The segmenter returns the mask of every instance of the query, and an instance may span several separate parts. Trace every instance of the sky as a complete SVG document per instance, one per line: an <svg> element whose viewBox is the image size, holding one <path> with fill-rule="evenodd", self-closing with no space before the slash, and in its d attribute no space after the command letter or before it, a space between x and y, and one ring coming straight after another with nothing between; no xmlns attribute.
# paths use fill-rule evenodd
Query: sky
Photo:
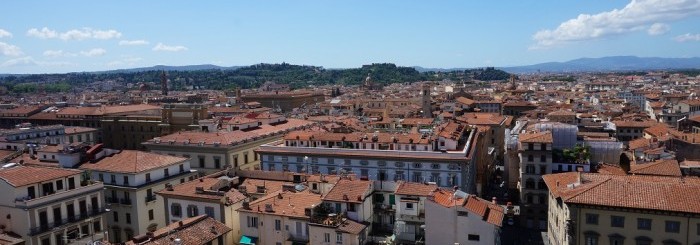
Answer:
<svg viewBox="0 0 700 245"><path fill-rule="evenodd" d="M646 57L700 57L700 0L613 0L579 1L570 0L480 1L445 0L435 1L391 0L327 1L194 1L160 0L142 1L130 0L108 1L3 1L0 19L0 73L55 73L108 70L163 65L185 65L208 64L231 66L286 62L292 64L322 66L328 68L350 68L372 63L388 62L403 66L417 66L437 68L497 67L523 65L588 57L631 55Z"/></svg>

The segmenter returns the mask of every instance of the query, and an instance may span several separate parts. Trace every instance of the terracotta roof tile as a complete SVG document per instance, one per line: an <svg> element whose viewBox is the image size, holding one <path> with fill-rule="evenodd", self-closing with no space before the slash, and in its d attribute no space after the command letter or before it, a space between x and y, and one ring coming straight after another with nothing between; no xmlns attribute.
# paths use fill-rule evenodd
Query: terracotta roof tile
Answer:
<svg viewBox="0 0 700 245"><path fill-rule="evenodd" d="M122 173L138 173L158 168L169 166L187 161L187 158L140 151L130 150L123 150L123 151L101 159L94 163L85 163L81 165L80 169L109 172Z"/></svg>
<svg viewBox="0 0 700 245"><path fill-rule="evenodd" d="M147 244L160 245L173 244L172 236L180 239L182 245L202 245L207 244L217 238L224 235L232 230L224 224L212 218L205 215L201 215L195 217L184 219L180 222L176 222L155 231L152 238L146 242L142 243L134 243L133 240L125 243L128 245L142 244L147 245Z"/></svg>
<svg viewBox="0 0 700 245"><path fill-rule="evenodd" d="M320 195L309 192L307 188L307 190L300 192L278 191L267 195L250 203L249 205L249 209L242 207L238 209L239 212L258 213L272 214L282 216L303 219L309 219L310 217L305 214L305 209L314 207L322 202ZM268 204L273 209L269 211L265 209Z"/></svg>
<svg viewBox="0 0 700 245"><path fill-rule="evenodd" d="M700 214L700 205L688 205L691 204L700 203L700 178L639 175L614 175L590 173L568 172L569 173L550 174L543 177L551 193L556 197L560 197L567 203L613 207L617 207L663 211L670 211L687 213Z"/></svg>
<svg viewBox="0 0 700 245"><path fill-rule="evenodd" d="M520 142L525 143L552 143L553 141L553 137L551 132L549 131L544 131L542 132L531 133L521 134L519 137Z"/></svg>
<svg viewBox="0 0 700 245"><path fill-rule="evenodd" d="M682 174L680 170L680 166L676 160L660 160L654 162L646 163L642 163L634 164L630 165L630 174L649 175L674 176L680 177Z"/></svg>
<svg viewBox="0 0 700 245"><path fill-rule="evenodd" d="M358 180L340 179L332 188L323 198L324 201L344 202L355 203L362 203L367 195L372 191L372 181L364 180Z"/></svg>
<svg viewBox="0 0 700 245"><path fill-rule="evenodd" d="M439 188L436 184L432 184L412 182L406 182L402 181L398 186L395 192L396 195L400 195L423 196L429 196Z"/></svg>
<svg viewBox="0 0 700 245"><path fill-rule="evenodd" d="M68 169L48 167L30 166L17 166L0 170L0 179L15 187L19 187L37 183L39 183L56 179L68 177L74 175L80 174L83 171L72 169Z"/></svg>

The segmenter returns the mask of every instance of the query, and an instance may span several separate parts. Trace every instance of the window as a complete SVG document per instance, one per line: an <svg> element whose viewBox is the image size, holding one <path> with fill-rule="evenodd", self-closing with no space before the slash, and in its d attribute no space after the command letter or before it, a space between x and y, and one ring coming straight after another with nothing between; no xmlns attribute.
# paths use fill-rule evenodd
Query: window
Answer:
<svg viewBox="0 0 700 245"><path fill-rule="evenodd" d="M126 223L129 224L131 224L131 217L130 213L126 213L125 215L126 219Z"/></svg>
<svg viewBox="0 0 700 245"><path fill-rule="evenodd" d="M199 162L199 167L201 168L205 168L205 157L203 156L198 156Z"/></svg>
<svg viewBox="0 0 700 245"><path fill-rule="evenodd" d="M119 218L118 212L114 211L113 212L113 219L115 223L118 222Z"/></svg>
<svg viewBox="0 0 700 245"><path fill-rule="evenodd" d="M472 234L468 234L468 240L471 241L478 241L480 240L480 236L478 235Z"/></svg>
<svg viewBox="0 0 700 245"><path fill-rule="evenodd" d="M168 170L167 168L163 170L164 174L165 177L169 177L169 168Z"/></svg>
<svg viewBox="0 0 700 245"><path fill-rule="evenodd" d="M181 217L181 205L176 203L173 203L171 206L171 215L177 217Z"/></svg>
<svg viewBox="0 0 700 245"><path fill-rule="evenodd" d="M598 224L598 220L599 216L598 214L593 214L587 213L586 216L586 224L591 224L596 225Z"/></svg>
<svg viewBox="0 0 700 245"><path fill-rule="evenodd" d="M540 158L540 162L545 163L547 160L546 155L541 155Z"/></svg>
<svg viewBox="0 0 700 245"><path fill-rule="evenodd" d="M258 226L258 218L256 217L247 216L247 226L250 227L257 228Z"/></svg>
<svg viewBox="0 0 700 245"><path fill-rule="evenodd" d="M98 176L99 181L104 182L104 177L102 173L99 173Z"/></svg>
<svg viewBox="0 0 700 245"><path fill-rule="evenodd" d="M149 210L148 211L148 215L149 221L154 219L154 211L155 210L151 209Z"/></svg>
<svg viewBox="0 0 700 245"><path fill-rule="evenodd" d="M595 232L589 231L585 232L584 233L584 244L587 245L598 245L599 234Z"/></svg>
<svg viewBox="0 0 700 245"><path fill-rule="evenodd" d="M213 218L214 218L214 208L212 207L205 207L205 214L210 217Z"/></svg>
<svg viewBox="0 0 700 245"><path fill-rule="evenodd" d="M330 243L330 233L324 233L324 242L329 243Z"/></svg>
<svg viewBox="0 0 700 245"><path fill-rule="evenodd" d="M277 219L275 221L275 229L276 231L280 231L281 229L281 220Z"/></svg>
<svg viewBox="0 0 700 245"><path fill-rule="evenodd" d="M129 185L129 181L128 176L123 176L123 185Z"/></svg>
<svg viewBox="0 0 700 245"><path fill-rule="evenodd" d="M75 184L74 177L70 177L72 178L68 178L68 189L70 190L75 189Z"/></svg>
<svg viewBox="0 0 700 245"><path fill-rule="evenodd" d="M412 203L406 203L406 209L408 210L412 210L414 208L414 204Z"/></svg>
<svg viewBox="0 0 700 245"><path fill-rule="evenodd" d="M220 169L221 167L221 159L219 157L215 157L214 160L215 167L216 169Z"/></svg>
<svg viewBox="0 0 700 245"><path fill-rule="evenodd" d="M184 166L185 165L181 164L180 163L179 168L180 173L182 173L186 170L184 170Z"/></svg>
<svg viewBox="0 0 700 245"><path fill-rule="evenodd" d="M115 175L111 175L110 178L112 184L116 184L116 176Z"/></svg>
<svg viewBox="0 0 700 245"><path fill-rule="evenodd" d="M637 220L638 225L638 229L641 230L651 230L651 226L652 220L650 219L642 218L638 218Z"/></svg>
<svg viewBox="0 0 700 245"><path fill-rule="evenodd" d="M151 181L151 177L150 173L146 173L145 177L146 181L146 182L150 182Z"/></svg>
<svg viewBox="0 0 700 245"><path fill-rule="evenodd" d="M62 190L63 188L63 180L57 180L56 183L56 190Z"/></svg>
<svg viewBox="0 0 700 245"><path fill-rule="evenodd" d="M609 235L610 244L613 245L623 245L624 243L625 237L619 234L615 233L616 234Z"/></svg>
<svg viewBox="0 0 700 245"><path fill-rule="evenodd" d="M198 216L198 210L197 206L193 205L188 205L187 209L187 213L188 217L191 217Z"/></svg>
<svg viewBox="0 0 700 245"><path fill-rule="evenodd" d="M342 233L336 233L336 243L338 244L342 244L343 242L343 238Z"/></svg>
<svg viewBox="0 0 700 245"><path fill-rule="evenodd" d="M615 227L624 228L624 217L622 216L613 216L615 215L611 216L611 227Z"/></svg>
<svg viewBox="0 0 700 245"><path fill-rule="evenodd" d="M533 162L534 160L534 156L532 155L528 155L528 162Z"/></svg>
<svg viewBox="0 0 700 245"><path fill-rule="evenodd" d="M665 231L671 233L679 233L680 229L680 222L676 221L666 221L665 224Z"/></svg>

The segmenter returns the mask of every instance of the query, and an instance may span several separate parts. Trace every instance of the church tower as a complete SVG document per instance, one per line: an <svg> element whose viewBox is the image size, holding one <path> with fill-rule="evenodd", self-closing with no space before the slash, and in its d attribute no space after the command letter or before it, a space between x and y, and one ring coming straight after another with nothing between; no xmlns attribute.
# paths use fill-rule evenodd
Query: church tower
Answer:
<svg viewBox="0 0 700 245"><path fill-rule="evenodd" d="M422 85L421 94L422 92L422 97L421 102L422 100L422 105L423 117L428 118L432 118L432 114L431 97L430 93L431 93L430 89L431 87L429 82L427 82Z"/></svg>
<svg viewBox="0 0 700 245"><path fill-rule="evenodd" d="M161 80L161 87L163 97L168 95L167 73L166 75L165 71L162 71L160 78Z"/></svg>

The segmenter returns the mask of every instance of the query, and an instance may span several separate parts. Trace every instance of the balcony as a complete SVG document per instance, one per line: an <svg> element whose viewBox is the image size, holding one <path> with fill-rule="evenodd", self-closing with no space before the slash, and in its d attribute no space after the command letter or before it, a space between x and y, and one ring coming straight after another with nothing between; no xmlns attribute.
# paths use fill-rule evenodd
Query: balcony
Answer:
<svg viewBox="0 0 700 245"><path fill-rule="evenodd" d="M102 191L104 185L100 182L91 182L90 184L73 189L69 190L61 191L54 193L50 195L33 198L28 197L15 199L15 205L19 208L28 209L43 205L55 203L65 199L76 198L81 196L85 196L93 193Z"/></svg>
<svg viewBox="0 0 700 245"><path fill-rule="evenodd" d="M119 204L120 202L119 203L119 198L113 197L106 197L106 202L112 204Z"/></svg>
<svg viewBox="0 0 700 245"><path fill-rule="evenodd" d="M156 201L156 195L147 195L145 198L145 202L147 203Z"/></svg>
<svg viewBox="0 0 700 245"><path fill-rule="evenodd" d="M301 234L289 233L288 236L287 241L303 243L308 243L309 241L309 236L305 234Z"/></svg>
<svg viewBox="0 0 700 245"><path fill-rule="evenodd" d="M82 221L93 217L98 216L106 212L106 210L102 209L92 209L92 210L76 215L64 218L64 219L54 222L39 225L39 226L31 228L28 234L30 236L38 235L39 234L50 231L54 229L60 228L60 227L69 225L73 223L82 222Z"/></svg>

